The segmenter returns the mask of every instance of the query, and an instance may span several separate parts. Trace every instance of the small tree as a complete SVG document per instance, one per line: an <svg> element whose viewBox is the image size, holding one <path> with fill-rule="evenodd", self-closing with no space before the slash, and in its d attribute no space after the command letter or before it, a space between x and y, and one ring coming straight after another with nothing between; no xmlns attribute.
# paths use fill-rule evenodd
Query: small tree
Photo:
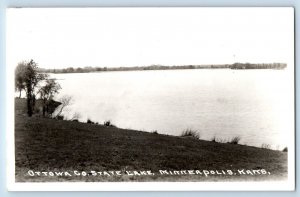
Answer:
<svg viewBox="0 0 300 197"><path fill-rule="evenodd" d="M35 95L36 89L40 81L44 80L48 76L46 74L38 73L38 65L32 60L28 61L30 62L24 61L19 63L15 71L15 79L16 81L15 88L19 91L25 90L26 94L27 102L27 113L29 117L32 116L35 103L35 99L36 97Z"/></svg>
<svg viewBox="0 0 300 197"><path fill-rule="evenodd" d="M38 92L42 101L43 105L43 116L45 116L45 112L49 112L48 110L49 104L51 101L54 95L54 94L58 93L58 92L61 88L59 84L53 79L46 79L45 85L40 88Z"/></svg>

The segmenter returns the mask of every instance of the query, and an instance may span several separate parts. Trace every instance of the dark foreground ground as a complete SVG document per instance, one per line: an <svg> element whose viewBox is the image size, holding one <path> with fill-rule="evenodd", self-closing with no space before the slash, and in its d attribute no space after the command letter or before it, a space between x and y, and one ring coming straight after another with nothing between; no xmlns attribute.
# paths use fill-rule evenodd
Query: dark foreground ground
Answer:
<svg viewBox="0 0 300 197"><path fill-rule="evenodd" d="M287 153L283 152L246 146L200 140L190 137L186 138L117 128L91 124L38 117L27 117L24 113L20 113L24 108L22 99L16 99L15 131L16 181L20 182L55 181L256 181L283 180L287 178Z"/></svg>

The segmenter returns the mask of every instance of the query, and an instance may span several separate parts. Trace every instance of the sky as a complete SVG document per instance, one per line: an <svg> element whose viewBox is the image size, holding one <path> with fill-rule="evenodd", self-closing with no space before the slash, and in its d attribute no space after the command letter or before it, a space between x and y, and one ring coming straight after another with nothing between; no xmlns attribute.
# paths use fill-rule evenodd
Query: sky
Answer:
<svg viewBox="0 0 300 197"><path fill-rule="evenodd" d="M59 68L92 66L107 67L132 66L148 66L154 64L169 65L230 64L236 62L265 63L279 62L292 64L294 60L294 13L292 8L272 8L20 8L7 8L6 46L7 45L6 58L8 66L16 66L18 62L33 59L42 68Z"/></svg>

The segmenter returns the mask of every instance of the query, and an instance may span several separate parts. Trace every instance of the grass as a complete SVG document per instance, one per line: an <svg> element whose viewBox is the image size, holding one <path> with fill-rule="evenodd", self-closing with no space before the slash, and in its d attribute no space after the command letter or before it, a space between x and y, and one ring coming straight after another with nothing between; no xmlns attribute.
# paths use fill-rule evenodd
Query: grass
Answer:
<svg viewBox="0 0 300 197"><path fill-rule="evenodd" d="M248 146L225 143L216 143L199 139L197 140L193 137L170 136L114 127L70 121L45 118L34 116L30 118L22 113L15 113L15 174L17 182L56 181L82 181L87 182L102 181L238 181L285 180L287 177L287 152L277 151ZM109 177L99 176L94 177L90 176L85 177L81 176L71 177L31 177L27 175L28 170L39 171L87 171L91 170L100 171L104 171L119 170L123 172L133 170L150 170L156 174L153 176L130 176L126 175ZM239 169L267 169L272 175L259 176L245 175L230 176L226 175L205 177L205 176L182 175L178 176L170 176L158 174L159 170L195 170L193 169L206 170L229 170L236 171ZM22 110L19 108L26 104L22 99L16 99L16 110ZM194 135L187 131L188 136Z"/></svg>
<svg viewBox="0 0 300 197"><path fill-rule="evenodd" d="M221 143L228 143L228 139L220 138L216 138L216 142Z"/></svg>
<svg viewBox="0 0 300 197"><path fill-rule="evenodd" d="M196 139L200 139L200 133L198 131L190 129L187 129L183 131L180 136L183 137L191 137Z"/></svg>

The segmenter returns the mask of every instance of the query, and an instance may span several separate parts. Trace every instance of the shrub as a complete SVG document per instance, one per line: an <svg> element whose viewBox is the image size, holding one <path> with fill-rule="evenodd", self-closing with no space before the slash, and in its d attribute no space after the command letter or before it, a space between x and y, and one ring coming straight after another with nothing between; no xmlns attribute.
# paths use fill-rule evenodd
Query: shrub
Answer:
<svg viewBox="0 0 300 197"><path fill-rule="evenodd" d="M104 121L104 126L111 127L116 127L116 126L112 124L110 120L106 120L108 121Z"/></svg>
<svg viewBox="0 0 300 197"><path fill-rule="evenodd" d="M190 129L187 129L183 131L180 136L183 137L193 137L197 139L200 139L200 135L198 131Z"/></svg>
<svg viewBox="0 0 300 197"><path fill-rule="evenodd" d="M55 117L57 118L56 119L60 120L64 120L64 116L60 115Z"/></svg>
<svg viewBox="0 0 300 197"><path fill-rule="evenodd" d="M212 142L217 142L216 136L213 136L211 139Z"/></svg>
<svg viewBox="0 0 300 197"><path fill-rule="evenodd" d="M92 124L93 124L95 123L88 118L87 121L87 123Z"/></svg>
<svg viewBox="0 0 300 197"><path fill-rule="evenodd" d="M285 152L288 152L288 147L286 147L281 151Z"/></svg>
<svg viewBox="0 0 300 197"><path fill-rule="evenodd" d="M153 131L150 133L157 134L159 133L155 130L156 131Z"/></svg>
<svg viewBox="0 0 300 197"><path fill-rule="evenodd" d="M241 139L239 136L236 136L232 138L228 143L231 144L238 144Z"/></svg>
<svg viewBox="0 0 300 197"><path fill-rule="evenodd" d="M104 125L107 126L111 126L111 121L109 119L108 121L104 121Z"/></svg>

